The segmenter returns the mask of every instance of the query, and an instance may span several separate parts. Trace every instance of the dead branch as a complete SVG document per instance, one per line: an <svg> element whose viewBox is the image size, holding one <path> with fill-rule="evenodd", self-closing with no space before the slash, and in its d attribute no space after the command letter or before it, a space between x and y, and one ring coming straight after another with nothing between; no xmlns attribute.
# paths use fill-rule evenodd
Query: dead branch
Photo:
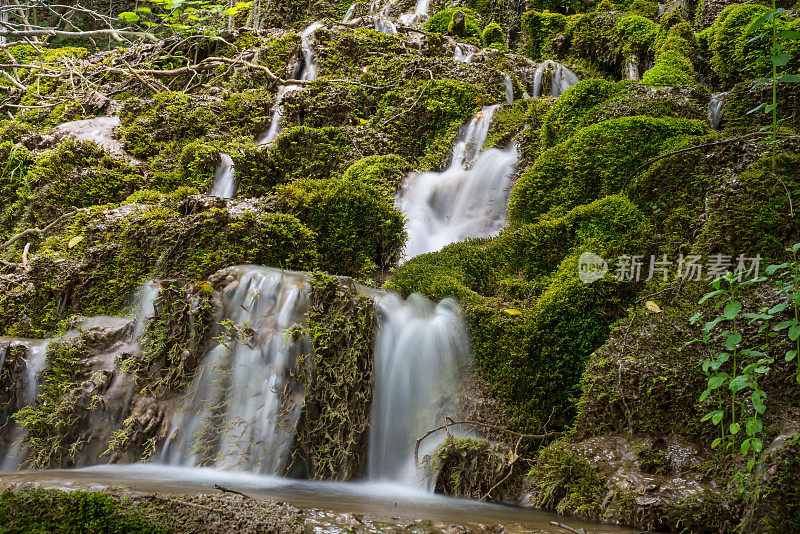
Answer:
<svg viewBox="0 0 800 534"><path fill-rule="evenodd" d="M253 498L246 494L242 492L228 488L218 484L214 484L215 488L224 493L229 493L241 496L248 500L253 500Z"/></svg>
<svg viewBox="0 0 800 534"><path fill-rule="evenodd" d="M0 250L6 248L15 242L26 237L34 235L40 236L46 233L51 229L65 220L77 214L80 210L75 210L61 215L43 228L29 228L13 236L0 246Z"/></svg>
<svg viewBox="0 0 800 534"><path fill-rule="evenodd" d="M34 29L24 30L0 29L0 37L14 38L37 37L54 37L77 38L110 37L118 42L124 42L123 37L129 37L137 39L147 39L153 42L158 42L158 38L154 35L146 32L140 32L121 30L107 29L84 31L73 31L49 29Z"/></svg>
<svg viewBox="0 0 800 534"><path fill-rule="evenodd" d="M447 429L451 426L464 424L503 432L517 437L521 440L536 439L546 439L548 438L562 436L564 432L550 432L542 434L527 434L518 432L495 425L478 421L466 420L455 421L447 416L446 423L428 431L424 435L417 439L414 452L415 463L419 463L419 447L422 441L431 435L443 429Z"/></svg>
<svg viewBox="0 0 800 534"><path fill-rule="evenodd" d="M551 525L561 528L570 532L574 534L586 534L586 531L583 529L576 529L559 522L553 521L551 521L550 524Z"/></svg>

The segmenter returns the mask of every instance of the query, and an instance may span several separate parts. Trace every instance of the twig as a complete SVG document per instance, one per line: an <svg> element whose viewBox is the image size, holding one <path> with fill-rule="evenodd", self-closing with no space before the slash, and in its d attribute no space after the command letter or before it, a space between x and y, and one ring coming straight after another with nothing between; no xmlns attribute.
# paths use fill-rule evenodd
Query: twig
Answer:
<svg viewBox="0 0 800 534"><path fill-rule="evenodd" d="M586 531L583 529L576 529L559 522L554 521L550 521L550 525L556 526L574 534L586 534Z"/></svg>
<svg viewBox="0 0 800 534"><path fill-rule="evenodd" d="M36 235L41 236L58 224L79 212L81 210L74 210L74 211L63 214L43 228L29 228L13 236L7 241L0 246L0 250L9 246L18 240L31 235Z"/></svg>
<svg viewBox="0 0 800 534"><path fill-rule="evenodd" d="M214 484L215 488L224 493L229 493L239 495L243 497L248 500L253 500L253 498L246 494L239 491L228 488L218 484Z"/></svg>
<svg viewBox="0 0 800 534"><path fill-rule="evenodd" d="M188 506L208 511L216 513L227 513L227 510L216 509L212 507L195 503L190 502L154 494L147 497L166 502L181 505Z"/></svg>
<svg viewBox="0 0 800 534"><path fill-rule="evenodd" d="M552 432L541 434L527 434L518 432L495 425L478 421L467 420L455 421L448 417L446 423L428 431L424 435L417 439L414 453L415 463L419 463L418 452L419 454L419 447L422 441L431 435L452 425L463 424L486 428L503 432L513 435L521 439L544 439L552 437L562 436L564 432Z"/></svg>

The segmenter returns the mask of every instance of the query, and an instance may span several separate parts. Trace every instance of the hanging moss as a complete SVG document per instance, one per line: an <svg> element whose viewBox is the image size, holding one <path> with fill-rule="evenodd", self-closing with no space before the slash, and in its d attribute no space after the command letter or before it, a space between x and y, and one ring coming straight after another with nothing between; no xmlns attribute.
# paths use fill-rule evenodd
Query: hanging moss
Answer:
<svg viewBox="0 0 800 534"><path fill-rule="evenodd" d="M308 478L327 480L348 480L361 477L365 470L370 411L372 404L373 342L375 337L376 319L372 300L359 294L351 282L344 283L325 274L316 273L311 281L310 304L308 314L308 331L313 347L313 353L300 358L297 365L298 378L305 391L305 400L292 454L293 469L302 468Z"/></svg>
<svg viewBox="0 0 800 534"><path fill-rule="evenodd" d="M456 12L461 12L464 16L464 32L459 37L468 41L471 39L479 42L481 35L480 23L475 12L470 9L457 7L442 10L434 14L423 26L425 30L443 34L455 35L453 27L453 17Z"/></svg>
<svg viewBox="0 0 800 534"><path fill-rule="evenodd" d="M552 38L564 31L567 23L567 17L561 14L548 11L528 11L521 17L521 26L524 37L525 54L534 60L538 61L546 57L549 49Z"/></svg>
<svg viewBox="0 0 800 534"><path fill-rule="evenodd" d="M385 269L397 262L405 237L402 214L395 208L391 199L366 181L334 178L317 180L298 180L289 185L278 188L278 194L286 200L290 210L317 235L317 248L332 272L356 276L367 275L378 269Z"/></svg>
<svg viewBox="0 0 800 534"><path fill-rule="evenodd" d="M571 138L544 152L532 167L523 172L513 189L509 203L509 217L511 221L532 222L550 210L558 212L620 190L624 179L644 161L658 153L663 142L676 135L690 133L699 134L707 131L707 125L698 121L670 118L652 118L640 116L614 119L582 129ZM634 135L639 141L634 147L623 141Z"/></svg>
<svg viewBox="0 0 800 534"><path fill-rule="evenodd" d="M481 35L481 38L484 46L502 51L506 51L507 49L506 36L501 26L496 23L489 23L484 29Z"/></svg>

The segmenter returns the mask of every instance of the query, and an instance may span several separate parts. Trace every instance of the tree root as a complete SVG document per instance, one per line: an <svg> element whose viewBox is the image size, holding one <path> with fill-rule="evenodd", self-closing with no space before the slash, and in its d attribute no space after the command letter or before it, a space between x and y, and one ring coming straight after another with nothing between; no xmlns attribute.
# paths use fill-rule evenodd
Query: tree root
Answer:
<svg viewBox="0 0 800 534"><path fill-rule="evenodd" d="M54 227L62 222L78 213L80 210L75 210L70 212L63 214L51 222L43 228L29 228L13 236L0 246L0 250L6 248L15 242L26 237L34 235L36 236L40 236L46 233Z"/></svg>

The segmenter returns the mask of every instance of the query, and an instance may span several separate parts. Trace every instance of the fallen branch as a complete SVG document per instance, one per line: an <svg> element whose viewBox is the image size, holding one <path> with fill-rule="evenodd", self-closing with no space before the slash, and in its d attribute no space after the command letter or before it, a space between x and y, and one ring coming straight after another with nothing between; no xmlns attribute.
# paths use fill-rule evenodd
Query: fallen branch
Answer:
<svg viewBox="0 0 800 534"><path fill-rule="evenodd" d="M74 210L74 211L63 214L43 228L29 228L13 236L0 246L0 249L4 249L20 239L33 235L41 236L47 232L55 226L59 224L68 218L73 216L81 210Z"/></svg>
<svg viewBox="0 0 800 534"><path fill-rule="evenodd" d="M490 429L506 433L517 437L520 439L546 439L548 438L562 436L564 432L550 432L542 434L527 434L518 432L495 425L478 421L466 420L455 421L448 417L446 423L428 431L424 435L417 439L414 452L415 463L419 463L418 452L419 454L419 447L422 441L431 435L441 430L449 428L450 426L463 424Z"/></svg>
<svg viewBox="0 0 800 534"><path fill-rule="evenodd" d="M77 38L110 37L118 42L123 42L122 37L133 37L139 39L147 38L153 42L158 42L158 38L150 33L108 29L85 31L72 31L49 29L38 29L18 30L6 29L0 31L0 37L22 38L29 37L56 37Z"/></svg>
<svg viewBox="0 0 800 534"><path fill-rule="evenodd" d="M684 148L666 153L649 160L643 164L627 177L622 186L622 190L626 188L632 178L636 177L640 172L660 160L671 156L720 145L727 144L741 140L754 137L772 136L772 132L755 132L743 135L722 140ZM779 133L779 135L785 139L794 139L800 137L786 133Z"/></svg>
<svg viewBox="0 0 800 534"><path fill-rule="evenodd" d="M253 500L253 498L246 494L239 491L235 490L222 486L218 484L214 484L215 489L217 489L222 492L225 493L229 493L239 495L243 497L248 500Z"/></svg>
<svg viewBox="0 0 800 534"><path fill-rule="evenodd" d="M226 513L229 511L214 508L209 506L194 503L178 499L163 496L154 494L147 496L150 498L179 505L187 506L215 513Z"/></svg>
<svg viewBox="0 0 800 534"><path fill-rule="evenodd" d="M574 528L559 522L554 521L550 521L550 525L556 526L574 534L586 534L586 531L583 529L576 529Z"/></svg>

